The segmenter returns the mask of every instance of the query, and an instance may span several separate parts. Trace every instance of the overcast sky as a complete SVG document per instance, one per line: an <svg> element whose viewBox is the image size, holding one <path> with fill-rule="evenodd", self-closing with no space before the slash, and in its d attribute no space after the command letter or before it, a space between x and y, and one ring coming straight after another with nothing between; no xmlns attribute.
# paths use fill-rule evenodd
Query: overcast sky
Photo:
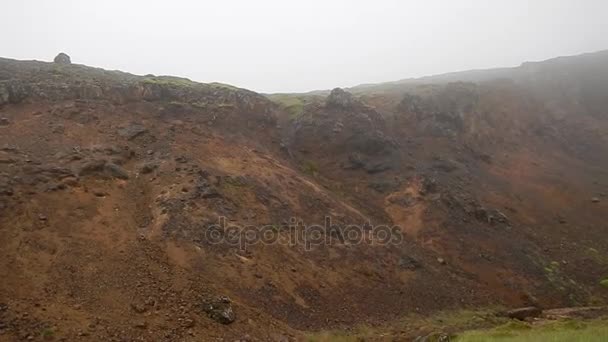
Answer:
<svg viewBox="0 0 608 342"><path fill-rule="evenodd" d="M176 75L203 82L218 81L262 92L304 91L386 81L468 69L518 65L522 62L608 49L608 0L368 0L176 0L168 1L146 0L3 0L0 16L0 56L21 59L51 60L60 50L69 53L73 62L139 74Z"/></svg>

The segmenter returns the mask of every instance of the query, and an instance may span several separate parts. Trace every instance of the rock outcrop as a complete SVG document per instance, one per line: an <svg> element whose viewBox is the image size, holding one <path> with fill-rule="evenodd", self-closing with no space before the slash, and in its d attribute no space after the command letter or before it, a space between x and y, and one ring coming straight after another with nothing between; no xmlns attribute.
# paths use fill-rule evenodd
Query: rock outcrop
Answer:
<svg viewBox="0 0 608 342"><path fill-rule="evenodd" d="M340 88L334 88L326 99L326 107L347 108L352 107L356 105L361 105L361 103L350 93Z"/></svg>

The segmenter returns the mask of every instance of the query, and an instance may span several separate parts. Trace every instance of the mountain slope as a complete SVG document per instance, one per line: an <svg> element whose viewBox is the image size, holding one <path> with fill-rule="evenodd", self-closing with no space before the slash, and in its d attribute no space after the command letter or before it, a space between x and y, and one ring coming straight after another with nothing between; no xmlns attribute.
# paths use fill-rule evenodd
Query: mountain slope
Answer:
<svg viewBox="0 0 608 342"><path fill-rule="evenodd" d="M599 283L608 274L606 233L608 180L606 92L608 88L604 53L561 62L540 63L510 79L412 85L387 92L372 89L334 90L327 97L304 95L267 96L221 84L201 84L174 77L139 76L70 64L0 60L0 254L1 339L52 337L88 340L160 340L175 341L227 339L277 340L294 339L304 331L389 322L410 313L432 314L438 310L506 305L539 305L548 307L606 302L608 295ZM290 241L299 230L292 223L301 220L308 225L323 225L303 231L308 240ZM253 235L231 235L237 225Z"/></svg>

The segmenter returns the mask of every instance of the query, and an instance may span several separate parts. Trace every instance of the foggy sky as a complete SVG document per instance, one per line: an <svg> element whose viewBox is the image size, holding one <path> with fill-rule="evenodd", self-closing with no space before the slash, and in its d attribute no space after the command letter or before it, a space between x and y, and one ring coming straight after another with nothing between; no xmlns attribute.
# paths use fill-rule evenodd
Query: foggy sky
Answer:
<svg viewBox="0 0 608 342"><path fill-rule="evenodd" d="M523 62L608 49L608 0L444 0L369 0L175 0L171 1L143 0L3 0L0 15L0 56L19 59L51 60L60 50L68 53L76 63L126 71L137 74L176 75L203 82L219 81L261 92L305 91L393 80L470 69L519 65Z"/></svg>

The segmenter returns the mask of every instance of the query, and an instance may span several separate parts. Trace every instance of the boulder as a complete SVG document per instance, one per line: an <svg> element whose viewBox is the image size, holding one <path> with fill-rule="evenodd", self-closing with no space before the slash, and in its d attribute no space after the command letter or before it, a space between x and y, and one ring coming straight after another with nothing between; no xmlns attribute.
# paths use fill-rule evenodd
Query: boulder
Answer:
<svg viewBox="0 0 608 342"><path fill-rule="evenodd" d="M139 172L142 174L147 174L151 173L159 167L159 166L157 163L153 162L147 162L140 166Z"/></svg>
<svg viewBox="0 0 608 342"><path fill-rule="evenodd" d="M497 222L502 223L508 224L509 222L509 220L507 216L499 210L495 209L494 212L494 217Z"/></svg>
<svg viewBox="0 0 608 342"><path fill-rule="evenodd" d="M94 160L86 163L82 166L78 172L78 176L98 176L104 178L116 178L125 180L129 178L129 173L125 169L118 165L114 163L108 162L105 160Z"/></svg>
<svg viewBox="0 0 608 342"><path fill-rule="evenodd" d="M71 64L71 58L66 54L62 52L61 52L54 58L54 62L58 64Z"/></svg>
<svg viewBox="0 0 608 342"><path fill-rule="evenodd" d="M128 126L118 130L118 134L122 137L129 139L127 140L132 140L139 136L148 132L148 130L142 125L137 123L133 123Z"/></svg>
<svg viewBox="0 0 608 342"><path fill-rule="evenodd" d="M509 224L509 218L505 214L500 211L496 209L487 209L482 206L478 206L478 207L474 209L474 215L478 221L491 224Z"/></svg>
<svg viewBox="0 0 608 342"><path fill-rule="evenodd" d="M210 184L207 180L203 179L199 179L198 183L196 184L194 194L193 192L193 197L196 198L201 198L205 199L216 198L222 197L222 196L214 186Z"/></svg>
<svg viewBox="0 0 608 342"><path fill-rule="evenodd" d="M369 174L375 174L383 172L392 169L392 165L390 163L386 162L378 162L376 163L372 163L365 165L365 171Z"/></svg>
<svg viewBox="0 0 608 342"><path fill-rule="evenodd" d="M400 258L399 263L398 263L400 267L409 270L416 270L420 268L422 268L422 264L417 260L412 257L408 256L403 256L405 257Z"/></svg>
<svg viewBox="0 0 608 342"><path fill-rule="evenodd" d="M127 171L118 165L113 163L106 163L104 168L108 175L114 178L122 179L125 180L129 178L129 175Z"/></svg>
<svg viewBox="0 0 608 342"><path fill-rule="evenodd" d="M210 318L220 323L225 325L233 323L236 319L236 315L231 305L231 300L226 297L219 297L219 298L203 303L203 311L208 314Z"/></svg>
<svg viewBox="0 0 608 342"><path fill-rule="evenodd" d="M430 194L435 193L438 191L438 186L437 182L434 178L428 177L424 177L423 181L422 182L422 187L420 193L422 195Z"/></svg>
<svg viewBox="0 0 608 342"><path fill-rule="evenodd" d="M80 176L86 176L103 172L106 162L105 160L95 160L84 163L78 172L79 177Z"/></svg>
<svg viewBox="0 0 608 342"><path fill-rule="evenodd" d="M348 108L358 103L351 93L347 92L340 88L336 88L331 91L330 95L326 98L326 107L331 107Z"/></svg>

